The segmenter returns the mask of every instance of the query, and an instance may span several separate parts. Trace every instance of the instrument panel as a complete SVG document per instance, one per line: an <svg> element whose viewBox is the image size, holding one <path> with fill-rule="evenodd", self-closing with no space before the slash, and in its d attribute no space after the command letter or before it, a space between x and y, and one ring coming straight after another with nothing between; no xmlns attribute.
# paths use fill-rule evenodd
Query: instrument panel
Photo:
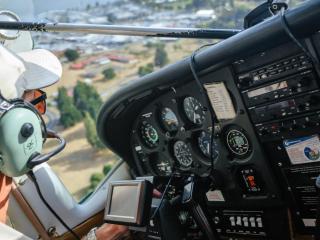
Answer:
<svg viewBox="0 0 320 240"><path fill-rule="evenodd" d="M219 144L217 139L212 139L212 134L213 120L202 96L197 92L192 96L192 86L187 86L177 89L172 89L162 96L153 101L143 109L134 123L131 138L134 158L140 174L144 175L148 174L156 176L167 176L173 173L192 173L201 176L209 176L211 169L213 160L217 159L219 155Z"/></svg>

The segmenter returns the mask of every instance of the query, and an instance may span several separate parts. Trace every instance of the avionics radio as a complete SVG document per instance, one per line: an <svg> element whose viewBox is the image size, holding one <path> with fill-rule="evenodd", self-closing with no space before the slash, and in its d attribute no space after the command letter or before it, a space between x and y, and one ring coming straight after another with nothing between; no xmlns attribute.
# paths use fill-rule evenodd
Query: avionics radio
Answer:
<svg viewBox="0 0 320 240"><path fill-rule="evenodd" d="M319 109L320 111L320 94L318 78L317 74L313 68L311 61L305 55L296 55L267 65L250 71L250 75L254 77L256 73L260 74L258 79L249 82L246 88L241 91L244 102L248 109L248 112L261 140L280 139L288 135L292 135L292 131L298 132L301 131L306 132L308 129L313 130L319 126L320 120ZM288 65L292 66L287 71L283 72L281 67L279 74L269 73L266 78L261 75L263 69L270 69ZM238 79L249 73L242 73Z"/></svg>
<svg viewBox="0 0 320 240"><path fill-rule="evenodd" d="M275 82L269 83L257 88L252 88L249 90L242 91L243 98L247 107L249 107L280 99L298 94L305 92L314 91L312 90L318 89L317 83L315 80L316 78L312 70L308 70L281 79Z"/></svg>

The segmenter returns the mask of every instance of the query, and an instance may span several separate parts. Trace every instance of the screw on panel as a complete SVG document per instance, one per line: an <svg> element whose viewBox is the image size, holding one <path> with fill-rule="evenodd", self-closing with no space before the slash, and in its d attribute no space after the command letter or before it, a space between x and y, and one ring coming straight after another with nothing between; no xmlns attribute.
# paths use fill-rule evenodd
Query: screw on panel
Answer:
<svg viewBox="0 0 320 240"><path fill-rule="evenodd" d="M282 163L280 162L278 162L278 166L281 167L282 165Z"/></svg>
<svg viewBox="0 0 320 240"><path fill-rule="evenodd" d="M290 191L292 190L291 187L288 187L287 190Z"/></svg>
<svg viewBox="0 0 320 240"><path fill-rule="evenodd" d="M49 230L48 228L47 232L49 236L50 237L54 237L58 236L56 229L56 227L52 226L54 227L49 227Z"/></svg>
<svg viewBox="0 0 320 240"><path fill-rule="evenodd" d="M19 179L18 185L20 185L21 186L25 184L27 180L27 178L23 178Z"/></svg>

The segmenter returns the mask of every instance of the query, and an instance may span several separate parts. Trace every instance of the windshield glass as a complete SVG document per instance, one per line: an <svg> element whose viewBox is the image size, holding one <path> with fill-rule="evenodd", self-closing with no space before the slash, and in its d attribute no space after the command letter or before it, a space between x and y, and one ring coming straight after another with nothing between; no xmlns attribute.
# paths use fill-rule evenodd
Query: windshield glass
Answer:
<svg viewBox="0 0 320 240"><path fill-rule="evenodd" d="M125 84L129 84L141 77L166 65L177 61L187 56L204 44L213 43L213 40L164 38L154 38L123 36L109 36L89 34L59 33L51 33L33 32L34 47L48 49L58 57L63 66L63 75L59 83L47 88L48 104L46 119L51 128L55 129L67 139L67 146L64 151L49 162L72 194L78 199L82 198L92 192L117 161L118 157L109 150L105 148L98 138L95 128L95 121L102 103ZM54 1L36 0L24 0L22 5L20 0L0 0L0 9L13 10L24 21L75 23L80 24L111 24L156 27L183 27L224 28L243 29L243 18L255 7L264 1L258 0L143 0L58 0ZM301 0L290 0L290 7L298 4Z"/></svg>

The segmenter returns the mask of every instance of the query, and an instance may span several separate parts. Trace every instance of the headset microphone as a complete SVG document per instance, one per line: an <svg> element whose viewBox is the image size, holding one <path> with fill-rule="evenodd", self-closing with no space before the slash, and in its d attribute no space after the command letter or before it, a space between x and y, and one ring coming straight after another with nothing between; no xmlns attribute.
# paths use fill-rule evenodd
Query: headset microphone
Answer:
<svg viewBox="0 0 320 240"><path fill-rule="evenodd" d="M60 152L64 148L66 143L64 139L54 132L47 130L43 119L36 109L29 103L20 99L9 101L4 98L0 92L0 172L10 177L16 177L28 173L33 167L49 160L53 156ZM47 138L55 138L59 141L59 145L55 149L50 152L45 154L41 154L43 144Z"/></svg>

